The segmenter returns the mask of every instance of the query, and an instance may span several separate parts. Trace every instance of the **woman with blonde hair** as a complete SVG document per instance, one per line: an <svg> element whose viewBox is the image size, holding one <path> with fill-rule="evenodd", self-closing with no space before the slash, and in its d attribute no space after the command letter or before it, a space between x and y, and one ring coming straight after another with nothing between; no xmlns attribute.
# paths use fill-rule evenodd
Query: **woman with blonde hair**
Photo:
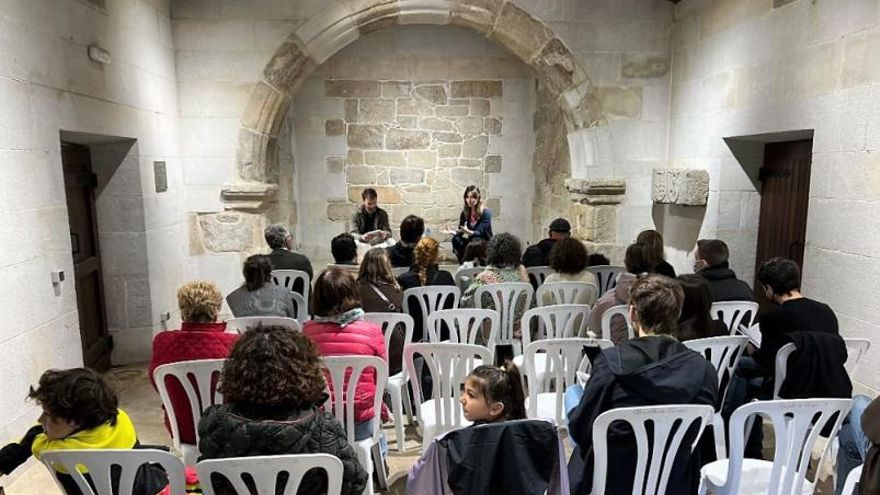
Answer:
<svg viewBox="0 0 880 495"><path fill-rule="evenodd" d="M398 281L403 290L416 287L444 285L454 286L455 282L451 273L439 269L438 263L439 251L439 242L435 239L428 237L421 239L416 246L414 256L414 263L409 271L399 276ZM423 339L424 333L421 311L417 301L411 298L409 312L413 317L415 325L413 339L417 342Z"/></svg>

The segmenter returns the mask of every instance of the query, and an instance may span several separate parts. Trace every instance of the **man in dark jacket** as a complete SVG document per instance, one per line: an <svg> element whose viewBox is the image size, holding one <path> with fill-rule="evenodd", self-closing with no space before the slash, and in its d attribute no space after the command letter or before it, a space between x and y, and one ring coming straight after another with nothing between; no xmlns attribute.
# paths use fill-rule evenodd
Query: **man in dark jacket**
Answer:
<svg viewBox="0 0 880 495"><path fill-rule="evenodd" d="M568 465L572 494L590 494L593 478L593 426L598 416L608 410L624 407L678 404L714 405L719 391L715 369L702 355L692 351L670 336L674 330L683 302L683 291L675 280L654 273L635 281L630 294L630 314L633 326L640 336L602 352L593 361L592 373L579 403L569 414L569 432L577 445ZM631 494L636 464L636 447L631 428L615 425L609 429L606 494ZM676 456L665 493L674 494L696 493L701 465L698 449L692 453L689 448L693 440L693 436L683 440Z"/></svg>
<svg viewBox="0 0 880 495"><path fill-rule="evenodd" d="M736 274L728 267L729 249L723 241L716 239L699 239L695 251L694 272L702 276L708 281L712 295L712 302L725 301L752 301L754 298L752 290L746 282L737 279Z"/></svg>
<svg viewBox="0 0 880 495"><path fill-rule="evenodd" d="M414 261L414 250L415 246L424 234L425 228L423 219L415 215L409 215L403 219L400 225L400 241L390 247L386 248L392 267L410 267Z"/></svg>
<svg viewBox="0 0 880 495"><path fill-rule="evenodd" d="M362 204L356 211L353 217L351 229L350 233L359 241L368 244L373 245L384 241L391 236L391 230L387 212L377 205L377 191L372 188L366 188L362 193Z"/></svg>
<svg viewBox="0 0 880 495"><path fill-rule="evenodd" d="M527 267L540 266L548 266L548 256L556 241L570 236L571 227L569 222L563 218L557 218L550 223L548 227L548 237L528 247L525 251L522 258L522 264Z"/></svg>
<svg viewBox="0 0 880 495"><path fill-rule="evenodd" d="M267 243L272 250L269 256L273 270L298 270L307 273L310 281L313 280L313 270L310 260L304 255L292 251L293 247L293 238L287 227L281 224L268 225L264 231L264 236ZM298 280L294 285L293 290L302 295L304 288L302 282Z"/></svg>

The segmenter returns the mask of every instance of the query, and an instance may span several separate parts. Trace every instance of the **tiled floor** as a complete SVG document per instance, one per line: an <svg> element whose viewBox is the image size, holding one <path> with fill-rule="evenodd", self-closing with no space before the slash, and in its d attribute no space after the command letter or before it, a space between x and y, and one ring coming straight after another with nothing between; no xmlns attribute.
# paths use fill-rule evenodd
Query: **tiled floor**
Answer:
<svg viewBox="0 0 880 495"><path fill-rule="evenodd" d="M160 411L161 401L147 379L144 366L116 368L109 374L116 382L120 397L121 407L128 412L135 424L141 444L155 444L170 445L170 438L164 427ZM395 494L403 494L407 472L417 459L420 447L420 441L413 428L408 428L406 438L407 454L398 453L393 428L386 428L385 432L389 441L389 456L387 461L391 471L391 492ZM45 468L39 464L34 463L27 467L21 467L22 471L12 483L5 485L0 477L0 485L4 486L6 495L61 495ZM820 482L816 494L831 494L830 476ZM764 438L772 438L772 433ZM772 449L768 454L772 456Z"/></svg>

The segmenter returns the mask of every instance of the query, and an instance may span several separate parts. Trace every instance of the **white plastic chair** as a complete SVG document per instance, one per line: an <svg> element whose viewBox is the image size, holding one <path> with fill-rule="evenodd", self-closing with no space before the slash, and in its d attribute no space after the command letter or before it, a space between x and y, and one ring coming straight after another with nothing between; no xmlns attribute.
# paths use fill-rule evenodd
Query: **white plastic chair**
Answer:
<svg viewBox="0 0 880 495"><path fill-rule="evenodd" d="M779 392L787 374L787 361L791 354L797 349L794 343L788 343L779 348L776 355L775 360L774 388L773 395L773 399L780 399Z"/></svg>
<svg viewBox="0 0 880 495"><path fill-rule="evenodd" d="M525 349L532 341L531 330L536 329L535 340L571 338L581 337L586 331L590 312L589 306L576 304L561 304L557 305L532 308L525 312L521 320L522 336L522 344ZM546 357L542 352L535 356L535 361L537 377L542 383L545 378ZM519 367L530 367L530 362L524 360L524 355L520 355L513 358L513 363Z"/></svg>
<svg viewBox="0 0 880 495"><path fill-rule="evenodd" d="M320 469L326 472L328 483L327 495L341 495L342 491L343 465L338 458L329 454L317 453L319 454L306 454L244 457L204 460L195 465L204 495L215 495L216 491L211 481L213 475L217 474L229 481L237 495L275 495L277 480L281 473L289 473L283 494L296 494L305 474L312 469ZM253 482L256 493L252 492L244 482L244 478L250 478Z"/></svg>
<svg viewBox="0 0 880 495"><path fill-rule="evenodd" d="M277 285L285 288L296 294L302 296L300 301L294 295L294 302L296 306L297 315L296 319L299 321L305 321L308 317L308 308L307 303L309 299L311 279L306 272L298 270L272 270L272 276L273 282ZM302 281L303 290L302 295L293 290L295 284L298 279Z"/></svg>
<svg viewBox="0 0 880 495"><path fill-rule="evenodd" d="M599 296L600 297L606 292L616 287L619 274L626 272L626 268L622 266L608 265L599 265L586 268L595 275L598 284Z"/></svg>
<svg viewBox="0 0 880 495"><path fill-rule="evenodd" d="M756 319L758 311L758 303L750 301L723 301L712 303L710 313L713 319L723 321L732 336L734 334L741 324L750 327L752 323Z"/></svg>
<svg viewBox="0 0 880 495"><path fill-rule="evenodd" d="M171 453L153 449L89 449L87 450L65 450L47 451L43 453L40 460L48 469L62 493L66 493L63 486L57 476L57 469L61 468L69 474L84 495L132 495L137 471L140 466L149 463L158 464L164 469L168 477L171 495L185 495L185 484L184 467L180 460ZM120 468L118 491L113 491L111 471L114 465ZM83 466L96 489L91 488L86 478L80 470L79 466Z"/></svg>
<svg viewBox="0 0 880 495"><path fill-rule="evenodd" d="M533 287L539 287L543 284L545 279L551 274L554 273L554 270L548 266L535 266L531 267L526 268L529 278L530 283L533 283Z"/></svg>
<svg viewBox="0 0 880 495"><path fill-rule="evenodd" d="M847 359L844 366L850 376L854 375L856 369L861 360L867 353L871 346L870 340L858 338L843 338L847 351Z"/></svg>
<svg viewBox="0 0 880 495"><path fill-rule="evenodd" d="M553 418L559 426L567 426L567 417L564 408L564 395L567 388L571 385L578 383L578 372L587 373L590 369L590 362L584 351L584 347L594 347L601 350L614 347L610 341L598 339L574 338L556 338L535 341L525 346L523 357L528 384L527 414L529 418ZM544 376L552 378L554 391L549 391L550 380L545 380Z"/></svg>
<svg viewBox="0 0 880 495"><path fill-rule="evenodd" d="M250 328L254 328L259 325L266 326L281 326L293 331L301 332L301 326L297 320L293 318L283 317L239 317L226 320L226 332L241 334Z"/></svg>
<svg viewBox="0 0 880 495"><path fill-rule="evenodd" d="M399 452L405 453L405 434L403 416L404 410L411 425L413 421L413 413L407 385L410 379L404 366L400 372L388 378L387 389L391 397L395 426L395 431ZM381 325L385 341L386 351L390 353L390 344L392 335L395 328L403 324L405 336L404 345L411 343L413 334L414 324L412 317L407 314L382 312L380 313L365 313L364 319Z"/></svg>
<svg viewBox="0 0 880 495"><path fill-rule="evenodd" d="M594 284L586 282L552 282L543 284L536 290L536 304L539 306L547 306L559 304L585 304L591 306L594 304L598 296L598 289Z"/></svg>
<svg viewBox="0 0 880 495"><path fill-rule="evenodd" d="M498 314L495 310L485 309L474 309L461 308L455 309L438 310L429 315L426 321L426 328L430 342L441 342L441 328L445 325L449 331L449 343L462 343L476 345L483 345L489 349L494 359L495 342L500 325L500 319ZM485 345L476 340L482 337L487 324L489 331Z"/></svg>
<svg viewBox="0 0 880 495"><path fill-rule="evenodd" d="M402 302L404 312L409 314L411 310L410 305L410 299L415 298L419 305L422 319L421 319L423 326L429 315L435 311L446 308L450 303L452 308L458 308L461 295L460 289L456 286L444 286L430 286L409 288L404 291ZM428 333L423 329L424 334Z"/></svg>
<svg viewBox="0 0 880 495"><path fill-rule="evenodd" d="M656 495L667 493L667 484L677 454L681 448L688 448L691 453L698 443L703 432L714 412L714 407L706 405L662 405L611 409L601 414L594 422L592 433L594 453L594 459L592 495L606 494L608 463L607 447L608 443L607 433L610 426L615 422L622 421L630 425L635 436L637 465L633 482L633 494ZM691 445L681 445L687 433L692 431L693 424L697 424L697 433ZM648 423L652 424L652 432L650 438L646 427Z"/></svg>
<svg viewBox="0 0 880 495"><path fill-rule="evenodd" d="M415 367L414 358L416 354L422 356L432 379L432 394L430 399L425 400L419 379L412 380L423 448L427 447L434 438L448 431L470 425L464 417L459 398L460 391L469 373L474 369L476 361L487 362L492 358L490 352L486 347L467 344L439 343L417 343L406 346L404 352L404 362L410 376L419 376Z"/></svg>
<svg viewBox="0 0 880 495"><path fill-rule="evenodd" d="M724 424L720 408L724 403L727 389L740 358L748 342L748 336L724 336L691 340L683 342L685 346L703 355L713 366L716 370L719 387L724 387L720 392L719 397L718 408L713 417L713 434L715 441L717 458L727 458Z"/></svg>
<svg viewBox="0 0 880 495"><path fill-rule="evenodd" d="M473 280L476 275L484 271L485 267L474 267L472 268L465 268L457 270L453 273L455 284L463 293Z"/></svg>
<svg viewBox="0 0 880 495"><path fill-rule="evenodd" d="M846 479L842 491L842 495L858 495L857 485L858 485L863 469L863 465L859 465L851 470Z"/></svg>
<svg viewBox="0 0 880 495"><path fill-rule="evenodd" d="M216 388L216 383L226 359L208 359L176 362L159 366L153 371L153 378L169 420L173 445L176 450L182 455L184 463L188 466L195 465L199 457L198 444L199 437L198 430L198 425L204 410L212 405L223 403L223 396ZM167 376L172 376L182 387L186 394L190 407L195 433L196 445L180 443L180 433L175 411L166 384Z"/></svg>
<svg viewBox="0 0 880 495"><path fill-rule="evenodd" d="M502 283L479 286L474 293L474 302L477 308L483 309L484 295L490 296L492 303L492 307L486 309L493 309L498 312L500 320L499 333L495 345L512 345L514 356L520 355L522 351L522 345L519 339L514 339L514 329L517 323L516 314L520 307L524 313L530 307L534 292L532 285L528 283L513 282L515 283Z"/></svg>
<svg viewBox="0 0 880 495"><path fill-rule="evenodd" d="M324 406L325 410L332 411L338 421L344 425L348 441L354 448L362 465L367 473L373 473L374 462L378 462L380 473L384 473L383 461L378 449L381 430L381 414L382 400L388 379L388 364L382 359L375 356L343 355L345 356L324 356L323 361L327 374L330 396ZM371 438L355 441L355 407L356 391L359 380L367 369L373 369L376 377L373 404L372 433ZM368 482L364 493L373 493L373 483ZM384 479L379 483L384 485Z"/></svg>
<svg viewBox="0 0 880 495"><path fill-rule="evenodd" d="M830 437L835 437L851 405L851 399L807 399L756 401L741 406L732 414L729 423L730 455L728 459L723 459L704 465L701 471L700 493L704 494L710 490L720 495L733 494L754 494L799 495L813 493L816 484L805 479L809 468L814 445L824 427L834 421ZM775 446L774 459L770 461L743 457L746 434L746 424L757 413L771 421L774 430ZM821 465L828 450L828 445L823 450L818 465Z"/></svg>
<svg viewBox="0 0 880 495"><path fill-rule="evenodd" d="M611 333L611 322L613 317L623 317L625 320L628 332L628 339L633 339L635 335L627 305L617 305L609 308L602 314L601 323L602 339L613 341Z"/></svg>

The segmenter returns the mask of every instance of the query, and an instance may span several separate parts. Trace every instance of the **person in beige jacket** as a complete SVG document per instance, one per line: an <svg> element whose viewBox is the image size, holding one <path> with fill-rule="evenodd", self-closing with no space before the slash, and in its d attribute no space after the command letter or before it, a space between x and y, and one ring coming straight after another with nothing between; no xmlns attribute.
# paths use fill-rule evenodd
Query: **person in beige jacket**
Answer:
<svg viewBox="0 0 880 495"><path fill-rule="evenodd" d="M605 311L614 306L628 304L630 289L639 274L650 271L651 267L648 259L647 248L644 244L634 243L627 248L624 262L627 272L621 273L618 277L617 284L614 289L608 291L597 300L591 311L590 316L589 328L592 333L599 338L603 338L601 325L602 317ZM623 317L616 317L611 319L611 341L616 344L628 340L628 332L626 322Z"/></svg>

